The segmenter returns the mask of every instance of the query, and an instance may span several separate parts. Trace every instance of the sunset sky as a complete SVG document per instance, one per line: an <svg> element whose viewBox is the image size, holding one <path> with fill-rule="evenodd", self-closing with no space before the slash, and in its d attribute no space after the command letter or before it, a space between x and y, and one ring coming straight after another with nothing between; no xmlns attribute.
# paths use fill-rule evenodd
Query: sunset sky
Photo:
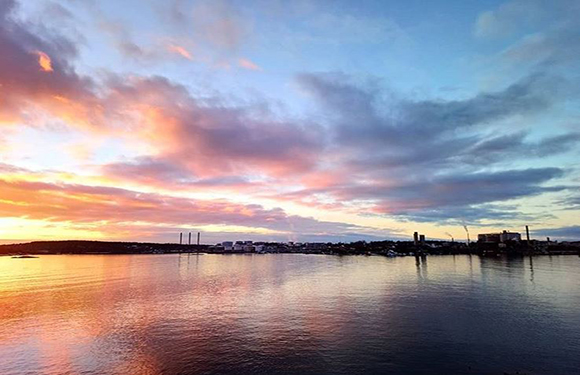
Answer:
<svg viewBox="0 0 580 375"><path fill-rule="evenodd" d="M410 238L415 230L431 238L465 240L464 224L472 234L500 230L522 231L528 223L535 238L580 239L580 2L576 0L454 1L327 1L49 0L0 0L0 240L81 239L177 242L179 232L202 231L202 243L241 239L288 241L342 241Z"/></svg>

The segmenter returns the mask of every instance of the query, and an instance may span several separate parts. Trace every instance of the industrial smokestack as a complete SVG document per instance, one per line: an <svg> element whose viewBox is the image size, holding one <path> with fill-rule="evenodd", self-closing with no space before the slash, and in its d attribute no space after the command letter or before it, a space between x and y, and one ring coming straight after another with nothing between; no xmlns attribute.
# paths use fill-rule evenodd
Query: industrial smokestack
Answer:
<svg viewBox="0 0 580 375"><path fill-rule="evenodd" d="M182 238L183 234L184 233L180 232L180 236L179 243L181 246L182 242Z"/></svg>
<svg viewBox="0 0 580 375"><path fill-rule="evenodd" d="M526 235L528 247L530 244L530 240L529 229L528 225L525 226L526 230Z"/></svg>
<svg viewBox="0 0 580 375"><path fill-rule="evenodd" d="M451 238L451 242L454 242L454 238L453 237L450 233L446 232L445 234L449 236Z"/></svg>
<svg viewBox="0 0 580 375"><path fill-rule="evenodd" d="M188 241L188 245L191 245L191 232L189 232Z"/></svg>
<svg viewBox="0 0 580 375"><path fill-rule="evenodd" d="M467 236L467 243L469 247L470 244L470 240L469 233L468 229L466 225L464 225L464 228L466 232Z"/></svg>
<svg viewBox="0 0 580 375"><path fill-rule="evenodd" d="M419 241L419 237L417 236L419 236L418 232L414 232L414 245L417 246Z"/></svg>
<svg viewBox="0 0 580 375"><path fill-rule="evenodd" d="M197 235L197 244L199 247L200 241L200 232L198 232Z"/></svg>

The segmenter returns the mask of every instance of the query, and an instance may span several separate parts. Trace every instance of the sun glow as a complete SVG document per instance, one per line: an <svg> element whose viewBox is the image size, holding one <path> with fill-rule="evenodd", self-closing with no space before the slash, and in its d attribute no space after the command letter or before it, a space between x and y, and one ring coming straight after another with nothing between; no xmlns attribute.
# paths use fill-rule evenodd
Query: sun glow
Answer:
<svg viewBox="0 0 580 375"><path fill-rule="evenodd" d="M72 224L64 222L51 222L44 220L39 220L5 217L0 219L0 239L11 240L42 240L87 239L100 239L109 238L105 234L97 230L92 230L88 228L84 228L76 227Z"/></svg>

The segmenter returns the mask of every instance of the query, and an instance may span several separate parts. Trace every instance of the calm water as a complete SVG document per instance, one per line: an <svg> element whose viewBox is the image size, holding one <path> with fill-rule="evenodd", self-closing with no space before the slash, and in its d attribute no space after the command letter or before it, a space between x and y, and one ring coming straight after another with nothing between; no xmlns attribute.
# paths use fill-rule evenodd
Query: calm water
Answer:
<svg viewBox="0 0 580 375"><path fill-rule="evenodd" d="M15 259L0 256L0 374L103 374L306 373L391 373L500 374L517 371L532 374L580 374L580 256L495 259L464 256L429 257L425 263L417 264L414 258L350 257L281 255L217 255L43 256L38 259Z"/></svg>

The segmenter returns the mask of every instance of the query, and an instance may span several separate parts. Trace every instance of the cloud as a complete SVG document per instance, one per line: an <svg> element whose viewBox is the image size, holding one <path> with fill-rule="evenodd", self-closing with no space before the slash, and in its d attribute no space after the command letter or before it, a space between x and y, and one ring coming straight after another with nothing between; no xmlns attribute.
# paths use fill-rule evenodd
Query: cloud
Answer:
<svg viewBox="0 0 580 375"><path fill-rule="evenodd" d="M398 180L394 183L388 183L369 185L356 185L337 188L335 193L339 195L341 199L374 199L382 201L377 205L376 212L412 216L414 212L438 210L441 214L454 211L444 211L449 207L465 207L492 202L499 202L521 197L537 195L544 192L560 191L566 188L561 186L543 187L541 184L563 175L563 171L557 168L538 168L522 170L512 170L497 172L440 175L435 177L429 176L412 180Z"/></svg>
<svg viewBox="0 0 580 375"><path fill-rule="evenodd" d="M197 200L158 194L149 194L123 189L109 187L22 181L7 181L0 178L0 192L2 196L0 203L0 216L7 218L25 218L31 220L44 220L55 223L65 224L69 222L90 227L106 234L110 231L115 233L116 227L131 228L138 230L143 227L169 230L178 226L198 227L208 225L223 226L226 232L228 226L244 227L249 233L256 230L271 231L274 236L296 236L303 238L326 236L330 238L341 238L345 232L357 232L361 235L378 236L381 231L376 229L347 224L316 220L312 218L286 214L281 208L265 209L261 206L253 204L247 205L237 204L221 200Z"/></svg>
<svg viewBox="0 0 580 375"><path fill-rule="evenodd" d="M191 182L194 177L190 171L175 163L169 160L157 159L150 157L142 157L131 161L110 163L102 166L102 173L106 176L138 183L142 183L152 185L156 185L160 183L170 185L177 182L186 183Z"/></svg>
<svg viewBox="0 0 580 375"><path fill-rule="evenodd" d="M454 219L462 219L466 218L470 221L478 221L484 219L505 219L514 215L514 210L498 209L487 206L478 206L491 202L500 202L522 197L528 197L547 192L552 192L565 190L566 186L554 186L546 187L541 184L562 176L564 172L557 168L538 168L534 169L505 171L492 173L476 173L465 175L453 175L419 181L415 184L402 184L394 188L386 189L384 193L386 204L379 208L379 212L392 213L408 217L414 220L423 221L429 218L443 220L447 218ZM462 212L463 216L456 216Z"/></svg>
<svg viewBox="0 0 580 375"><path fill-rule="evenodd" d="M536 74L524 78L499 91L479 94L471 98L451 101L435 100L423 100L413 101L383 90L375 84L366 85L353 83L350 78L342 75L323 75L305 74L298 77L299 84L321 107L329 122L330 136L342 155L346 157L345 163L356 172L372 172L388 171L391 176L428 173L452 166L468 166L472 169L475 164L486 165L491 161L497 161L507 155L546 156L570 149L580 140L577 133L564 134L534 142L527 141L525 132L511 134L489 135L485 128L495 123L512 117L531 115L551 107L568 93L566 81L558 77ZM364 152L369 148L374 149L373 153Z"/></svg>
<svg viewBox="0 0 580 375"><path fill-rule="evenodd" d="M122 118L137 125L135 136L152 145L162 157L177 164L184 165L197 176L238 173L278 174L299 172L311 169L316 162L315 155L321 150L323 138L318 135L320 130L313 124L308 126L279 120L264 107L259 107L259 116L254 114L255 108L238 106L226 106L217 99L214 103L207 104L192 97L183 86L177 85L161 77L152 77L127 80L115 79L109 82L110 95L105 101L111 104L108 108Z"/></svg>
<svg viewBox="0 0 580 375"><path fill-rule="evenodd" d="M45 53L41 51L34 51L35 54L38 55L38 62L41 70L47 72L52 72L53 70L51 60L49 56Z"/></svg>
<svg viewBox="0 0 580 375"><path fill-rule="evenodd" d="M153 187L158 187L170 190L193 191L198 191L203 192L212 189L212 191L221 190L229 190L234 189L239 193L253 191L264 188L264 184L250 181L248 178L238 175L220 175L215 177L205 178L199 178L180 161L147 156L125 161L116 162L103 165L100 169L100 174L110 180L125 183L143 185Z"/></svg>
<svg viewBox="0 0 580 375"><path fill-rule="evenodd" d="M495 136L481 140L468 149L461 159L466 163L481 164L500 161L511 158L532 157L543 157L565 153L574 149L580 142L580 133L571 133L549 137L534 142L528 141L526 132L518 132L520 133L507 134Z"/></svg>
<svg viewBox="0 0 580 375"><path fill-rule="evenodd" d="M533 236L550 237L551 240L563 240L580 241L580 226L565 226L567 227L552 228L532 229L531 231Z"/></svg>
<svg viewBox="0 0 580 375"><path fill-rule="evenodd" d="M174 53L198 63L208 64L211 68L228 69L235 65L251 70L262 70L258 65L242 56L255 39L254 32L254 17L256 13L250 10L243 4L228 0L219 0L208 2L193 2L181 0L174 0L170 1L151 1L150 5L163 23L165 32L169 32L173 35L164 39L181 41L180 44L195 45L195 56L191 56L190 49L172 49ZM262 5L256 5L259 9Z"/></svg>
<svg viewBox="0 0 580 375"><path fill-rule="evenodd" d="M561 178L565 172L558 168L489 170L494 164L526 158L548 156L572 150L580 141L578 133L571 133L530 141L526 131L510 134L489 135L489 125L517 116L527 116L549 108L566 93L566 82L561 78L538 74L530 75L496 92L481 93L471 98L451 101L435 100L414 101L384 91L375 84L355 84L345 75L309 75L298 77L300 84L320 105L327 116L332 146L325 155L334 155L333 162L342 164L345 177L342 181L333 180L327 185L295 192L303 199L321 194L341 202L363 202L373 212L407 217L414 220L423 221L454 219L460 210L481 219L488 213L490 218L505 219L502 215L489 209L481 209L481 205L549 192L563 190L565 186L542 187L544 183Z"/></svg>
<svg viewBox="0 0 580 375"><path fill-rule="evenodd" d="M261 67L249 60L244 58L240 58L239 60L238 58L238 65L243 68L245 69L257 71L261 71L262 69Z"/></svg>
<svg viewBox="0 0 580 375"><path fill-rule="evenodd" d="M74 19L74 15L66 8L62 5L56 2L51 1L47 1L44 5L42 10L44 15L49 17L54 20L57 20L62 23L70 21Z"/></svg>
<svg viewBox="0 0 580 375"><path fill-rule="evenodd" d="M563 198L556 202L565 210L580 210L580 195L578 189L571 189L571 194Z"/></svg>
<svg viewBox="0 0 580 375"><path fill-rule="evenodd" d="M64 36L48 34L40 38L29 31L33 27L12 17L17 4L12 1L5 1L0 8L0 49L2 53L0 61L0 123L8 124L26 118L32 123L31 117L27 115L31 107L37 107L57 117L72 119L86 126L90 126L99 116L99 108L94 104L93 82L76 74L69 62L77 56L77 47ZM72 104L71 98L83 105Z"/></svg>
<svg viewBox="0 0 580 375"><path fill-rule="evenodd" d="M149 65L172 60L178 58L192 61L194 60L192 55L186 46L176 42L173 38L166 37L148 38L135 38L132 26L128 21L116 19L110 16L105 12L95 3L87 3L85 5L92 16L96 21L98 29L108 35L111 42L114 47L124 58L141 65Z"/></svg>
<svg viewBox="0 0 580 375"><path fill-rule="evenodd" d="M186 166L174 160L165 160L161 158L143 157L130 160L106 164L100 167L100 174L108 180L125 184L156 187L173 191L199 192L216 191L223 191L228 192L234 190L239 194L244 193L255 193L268 187L262 182L254 182L241 175L220 175L215 177L201 178L192 173Z"/></svg>
<svg viewBox="0 0 580 375"><path fill-rule="evenodd" d="M171 44L167 47L170 52L175 53L183 57L188 60L193 60L193 58L189 51L185 48L181 46L173 44Z"/></svg>
<svg viewBox="0 0 580 375"><path fill-rule="evenodd" d="M157 48L141 46L134 41L131 30L125 22L118 20L111 19L95 4L89 3L89 8L97 21L99 29L109 35L111 41L117 50L123 57L142 63L148 63L161 60L165 55Z"/></svg>
<svg viewBox="0 0 580 375"><path fill-rule="evenodd" d="M511 205L484 204L480 205L458 206L454 207L450 206L403 213L400 216L401 219L414 222L428 222L440 224L455 225L463 225L467 224L471 225L500 227L509 225L515 221L521 222L524 221L529 224L536 222L540 223L556 217L551 214L539 214L531 215L522 213L517 206Z"/></svg>
<svg viewBox="0 0 580 375"><path fill-rule="evenodd" d="M0 59L0 123L10 126L18 122L33 124L37 121L34 117L45 113L69 126L125 138L145 144L162 159L179 165L200 177L209 177L222 174L243 173L269 174L298 173L312 168L323 144L318 128L312 124L301 124L279 119L263 105L237 106L227 104L219 98L195 98L189 94L186 88L161 77L129 77L105 74L106 79L98 82L78 75L70 64L77 54L75 45L62 36L47 34L41 39L29 32L29 25L11 18L15 3L3 3L0 27L0 47L3 53ZM51 70L49 74L39 68L39 56ZM40 55L34 51L43 51Z"/></svg>
<svg viewBox="0 0 580 375"><path fill-rule="evenodd" d="M577 21L577 15L580 10L580 3L572 0L546 1L542 0L530 1L515 0L501 5L496 11L488 12L480 16L480 20L490 18L489 26L484 27L486 36L499 36L509 31L515 33L517 30L517 38L501 51L491 61L500 63L499 69L512 68L510 75L519 74L524 71L549 72L566 72L566 70L578 68L578 61L577 56L580 51L580 42L577 37L580 30L580 25ZM510 9L509 13L501 10L505 8Z"/></svg>
<svg viewBox="0 0 580 375"><path fill-rule="evenodd" d="M543 9L540 1L532 0L513 0L501 4L497 9L481 13L477 18L475 25L474 32L477 37L489 38L506 36L518 30L519 27L525 26L541 18Z"/></svg>
<svg viewBox="0 0 580 375"><path fill-rule="evenodd" d="M478 125L485 124L511 116L536 112L551 106L555 97L561 94L566 82L561 78L537 74L530 75L498 92L482 93L472 98L460 101L437 101L433 100L413 101L407 99L388 97L384 100L378 87L366 87L353 84L345 76L325 76L309 74L304 74L298 77L299 84L308 92L326 109L336 116L339 141L346 143L396 146L415 142L414 136L420 135L424 140L438 138L452 131Z"/></svg>
<svg viewBox="0 0 580 375"><path fill-rule="evenodd" d="M72 41L56 32L36 37L30 23L14 18L15 2L7 1L0 8L0 78L0 125L7 126L57 121L82 130L121 139L139 150L120 160L110 161L99 168L103 180L130 186L144 184L149 187L195 191L221 189L236 193L241 191L320 208L394 217L399 220L441 222L467 216L477 221L517 219L516 209L503 210L495 203L567 189L560 181L566 174L565 168L528 168L515 165L521 161L538 159L572 151L580 141L580 134L573 132L538 137L525 122L570 97L572 84L555 74L535 73L505 84L503 88L461 99L413 98L392 91L378 80L359 82L344 74L303 74L296 78L301 89L313 99L320 123L281 115L264 102L243 103L218 96L194 96L187 87L160 76L144 76L101 73L97 78L82 76L73 69L78 47ZM87 186L33 185L40 190L36 199L54 203L55 207L30 204L43 219L82 220L73 203L57 210L57 199L74 199L90 215L95 206L84 206L82 189L92 201L119 200L119 205L131 208L127 214L139 215L140 197L145 197L145 206L162 207L164 199L187 206L192 202L165 197L112 190L91 191ZM228 2L202 6L195 18L206 13L211 15L197 26L200 32L225 29L224 40L212 42L231 52L241 48L247 35L239 25L247 21ZM277 230L289 220L298 226L323 225L258 208L251 208L253 224L274 218L278 226L267 224L268 230ZM150 56L147 48L132 44L132 37L121 24L107 24L127 54L141 59ZM30 185L5 183L4 190L32 200ZM172 207L166 218L172 226L191 220L186 213ZM180 58L192 57L184 47L172 41L171 55ZM502 127L510 121L519 121L522 131L509 131ZM232 225L246 225L231 218L224 221L216 216L216 222ZM260 68L250 60L241 60L249 70ZM345 224L341 229L349 233L359 229ZM39 58L43 58L46 71L40 70ZM214 201L216 211L228 211ZM157 52L168 55L167 44Z"/></svg>
<svg viewBox="0 0 580 375"><path fill-rule="evenodd" d="M525 66L534 65L543 70L569 65L577 65L578 62L577 57L580 52L580 42L577 37L580 30L580 25L576 22L567 22L547 30L528 35L510 46L500 53L500 57L504 60L516 66Z"/></svg>
<svg viewBox="0 0 580 375"><path fill-rule="evenodd" d="M3 174L22 173L26 173L30 172L29 170L9 164L0 162L0 172Z"/></svg>

